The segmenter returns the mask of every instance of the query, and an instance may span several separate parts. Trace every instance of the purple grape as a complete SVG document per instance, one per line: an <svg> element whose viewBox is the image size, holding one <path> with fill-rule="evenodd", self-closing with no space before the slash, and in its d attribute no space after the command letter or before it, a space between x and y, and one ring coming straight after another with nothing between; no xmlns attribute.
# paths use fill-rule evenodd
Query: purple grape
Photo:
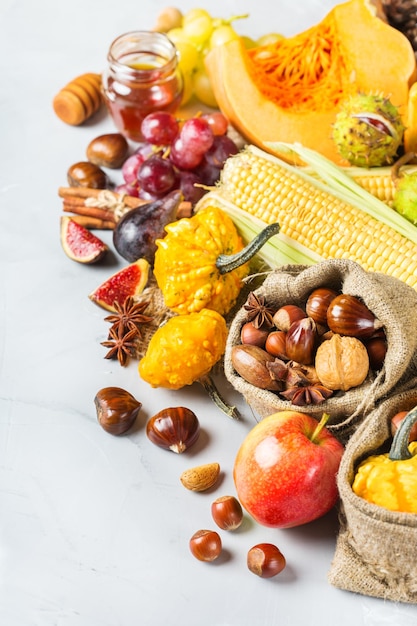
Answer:
<svg viewBox="0 0 417 626"><path fill-rule="evenodd" d="M143 120L141 126L141 132L146 141L155 145L167 146L172 143L179 131L179 125L177 119L170 113L162 111L159 111L148 114Z"/></svg>
<svg viewBox="0 0 417 626"><path fill-rule="evenodd" d="M204 157L202 161L193 171L199 178L204 185L211 187L219 180L221 169L210 163Z"/></svg>
<svg viewBox="0 0 417 626"><path fill-rule="evenodd" d="M139 189L138 185L128 184L129 183L126 183L118 185L114 188L116 193L125 194L130 195L128 196L138 197Z"/></svg>
<svg viewBox="0 0 417 626"><path fill-rule="evenodd" d="M144 160L141 155L133 154L125 160L122 166L122 175L125 183L130 185L137 182L137 175L138 171Z"/></svg>
<svg viewBox="0 0 417 626"><path fill-rule="evenodd" d="M180 185L179 187L184 197L185 201L191 202L192 205L196 204L199 199L208 191L203 188L195 185L203 184L201 180L194 172L188 171L181 171L180 174Z"/></svg>
<svg viewBox="0 0 417 626"><path fill-rule="evenodd" d="M170 159L177 168L181 170L189 170L193 169L199 165L203 158L203 153L193 151L184 145L180 136L178 136L171 145L170 154Z"/></svg>
<svg viewBox="0 0 417 626"><path fill-rule="evenodd" d="M141 188L145 191L151 194L162 195L167 193L173 189L177 181L177 176L174 168L171 162L159 155L153 155L145 160L140 167L137 175L137 179Z"/></svg>
<svg viewBox="0 0 417 626"><path fill-rule="evenodd" d="M227 158L237 153L239 150L234 141L227 135L214 136L213 144L205 154L205 158L207 162L220 169L222 169Z"/></svg>
<svg viewBox="0 0 417 626"><path fill-rule="evenodd" d="M212 146L214 139L214 134L207 120L201 117L195 117L185 121L180 132L180 137L185 148L199 154L203 154Z"/></svg>

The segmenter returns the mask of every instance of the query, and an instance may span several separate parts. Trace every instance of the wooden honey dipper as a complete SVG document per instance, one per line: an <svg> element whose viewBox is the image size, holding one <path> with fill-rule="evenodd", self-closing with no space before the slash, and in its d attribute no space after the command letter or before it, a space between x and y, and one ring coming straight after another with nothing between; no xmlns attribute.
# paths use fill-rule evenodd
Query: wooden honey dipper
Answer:
<svg viewBox="0 0 417 626"><path fill-rule="evenodd" d="M100 107L103 102L101 92L101 78L100 74L92 73L86 73L75 78L71 81L57 93L53 100L53 108L57 116L66 123L72 125L80 125L94 114Z"/></svg>

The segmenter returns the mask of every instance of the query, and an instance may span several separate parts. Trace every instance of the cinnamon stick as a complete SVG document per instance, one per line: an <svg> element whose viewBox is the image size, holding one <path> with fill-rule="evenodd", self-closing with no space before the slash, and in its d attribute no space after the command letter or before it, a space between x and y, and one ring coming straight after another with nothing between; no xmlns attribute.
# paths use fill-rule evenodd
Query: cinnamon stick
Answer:
<svg viewBox="0 0 417 626"><path fill-rule="evenodd" d="M89 198L98 198L100 193L104 190L82 187L59 187L58 194L63 200L63 210L67 212L72 212L76 214L99 219L116 222L113 210L85 205L85 200ZM130 210L148 204L149 201L131 196L119 194L115 192L111 192L115 197L116 200L120 199ZM184 217L190 217L194 211L191 203L187 201L182 201L179 205L177 212L177 219Z"/></svg>
<svg viewBox="0 0 417 626"><path fill-rule="evenodd" d="M72 220L90 230L92 229L97 230L113 230L115 226L115 222L89 216L76 214L70 216Z"/></svg>
<svg viewBox="0 0 417 626"><path fill-rule="evenodd" d="M93 197L97 199L102 191L107 191L113 194L116 200L123 200L123 203L130 208L137 208L137 207L147 203L149 201L127 195L123 195L113 191L83 187L59 187L58 191L58 195L63 198L80 198L85 199Z"/></svg>
<svg viewBox="0 0 417 626"><path fill-rule="evenodd" d="M63 208L64 212L68 212L83 216L96 218L107 221L111 221L114 225L116 222L113 211L96 207L92 207L83 205L68 204L64 198L63 204Z"/></svg>

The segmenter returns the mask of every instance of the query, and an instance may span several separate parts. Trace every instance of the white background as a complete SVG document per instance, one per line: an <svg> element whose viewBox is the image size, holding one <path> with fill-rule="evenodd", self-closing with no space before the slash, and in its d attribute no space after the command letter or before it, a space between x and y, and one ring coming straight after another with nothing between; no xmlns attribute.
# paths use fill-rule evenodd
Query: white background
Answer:
<svg viewBox="0 0 417 626"><path fill-rule="evenodd" d="M114 253L101 266L83 266L66 258L59 241L59 222L62 206L56 190L66 183L66 171L72 163L84 159L87 143L98 134L115 131L110 119L103 115L79 128L67 126L54 115L51 104L54 93L79 74L104 70L109 43L125 31L151 28L163 1L55 0L0 0L0 539L0 623L5 626L295 626L410 626L417 623L417 608L356 595L333 588L326 580L334 550L338 522L335 510L317 522L287 531L262 528L247 519L236 533L221 532L226 553L214 564L199 563L188 552L188 539L198 528L213 527L209 507L214 498L234 491L232 472L234 457L243 438L255 424L255 417L233 390L223 387L228 400L241 408L243 420L234 423L215 408L198 385L176 392L152 389L139 379L135 362L126 368L104 359L105 313L89 301L87 294L126 262ZM271 31L292 35L319 21L335 2L306 0L212 2L200 3L219 18L248 12L251 16L236 28L254 38ZM164 407L184 405L197 412L203 432L193 450L178 456L153 446L145 437L145 420ZM120 439L104 432L97 423L93 399L99 388L114 384L131 391L144 405L134 431ZM287 558L288 568L274 580L260 580L246 569L246 551L259 540L277 543ZM179 482L179 474L190 466L215 461L222 464L222 481L212 493L197 494L186 491ZM185 0L179 5L184 11L197 5ZM102 235L111 246L110 233Z"/></svg>

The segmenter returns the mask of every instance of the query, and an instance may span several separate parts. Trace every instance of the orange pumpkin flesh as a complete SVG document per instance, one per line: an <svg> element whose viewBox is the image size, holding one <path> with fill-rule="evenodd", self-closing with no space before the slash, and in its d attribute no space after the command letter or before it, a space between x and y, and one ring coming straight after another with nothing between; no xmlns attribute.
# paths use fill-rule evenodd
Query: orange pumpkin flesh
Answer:
<svg viewBox="0 0 417 626"><path fill-rule="evenodd" d="M246 140L272 152L263 142L279 141L291 143L298 142L323 154L337 163L346 165L339 155L332 139L332 126L342 100L359 91L367 93L383 93L397 107L406 123L408 93L411 85L417 78L416 61L411 45L404 35L376 16L369 7L366 0L351 0L337 6L317 25L298 35L261 48L246 49L242 40L235 40L213 49L206 57L206 66L219 107ZM283 67L281 72L264 66L264 71L260 73L259 55L269 55ZM318 58L323 54L323 63L321 67L308 62L308 53ZM328 44L326 51L321 42L324 36ZM277 82L273 86L271 75ZM300 77L294 81L294 74ZM293 69L290 73L289 63Z"/></svg>

